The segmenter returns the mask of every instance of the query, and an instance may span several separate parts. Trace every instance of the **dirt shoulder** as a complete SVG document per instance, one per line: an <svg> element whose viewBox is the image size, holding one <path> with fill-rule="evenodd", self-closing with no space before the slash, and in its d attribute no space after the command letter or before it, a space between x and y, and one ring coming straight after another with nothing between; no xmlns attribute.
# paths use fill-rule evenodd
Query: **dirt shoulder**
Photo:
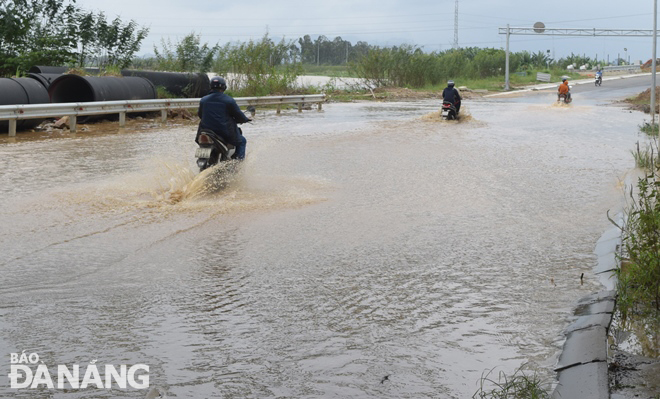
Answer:
<svg viewBox="0 0 660 399"><path fill-rule="evenodd" d="M441 91L436 91L414 90L406 88L390 87L378 88L368 92L347 94L346 92L340 91L332 93L326 93L329 101L382 101L410 101L430 99L434 99L441 100ZM469 99L482 97L489 92L486 90L474 90L464 87L460 87L459 90L463 99Z"/></svg>
<svg viewBox="0 0 660 399"><path fill-rule="evenodd" d="M634 97L622 101L627 104L628 104L630 109L641 111L646 113L650 113L651 106L650 105L651 90L650 88ZM657 96L660 92L660 87L656 87L656 114L660 109L660 105Z"/></svg>
<svg viewBox="0 0 660 399"><path fill-rule="evenodd" d="M660 359L654 358L650 358L632 354L624 351L615 350L611 359L608 363L609 375L609 380L612 399L655 399L660 398Z"/></svg>

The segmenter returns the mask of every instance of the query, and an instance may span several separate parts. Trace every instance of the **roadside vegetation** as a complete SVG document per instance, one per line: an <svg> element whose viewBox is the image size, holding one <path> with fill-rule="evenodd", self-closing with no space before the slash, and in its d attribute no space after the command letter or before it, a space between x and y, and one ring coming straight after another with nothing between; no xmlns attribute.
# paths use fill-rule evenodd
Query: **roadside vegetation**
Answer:
<svg viewBox="0 0 660 399"><path fill-rule="evenodd" d="M498 373L497 380L490 376L494 370L491 370L480 378L478 389L472 397L474 399L550 399L549 391L551 386L549 382L541 378L537 372L524 370L528 365L524 364L511 375L507 375L502 372Z"/></svg>
<svg viewBox="0 0 660 399"><path fill-rule="evenodd" d="M638 350L646 357L660 358L660 157L658 141L658 124L645 123L638 128L646 135L641 146L638 141L635 151L631 151L635 160L635 165L642 170L642 176L638 178L636 187L631 188L629 194L629 203L626 213L626 220L622 226L617 225L622 231L623 245L620 255L620 265L616 272L618 278L616 311L621 329L633 333L639 346Z"/></svg>
<svg viewBox="0 0 660 399"><path fill-rule="evenodd" d="M639 130L646 133L648 139L642 148L638 142L636 150L632 152L637 166L643 171L643 176L638 178L636 190L631 189L626 223L621 227L623 235L623 247L618 275L618 286L617 311L624 327L634 331L648 356L656 357L660 356L660 161L658 141L658 126L645 123Z"/></svg>
<svg viewBox="0 0 660 399"><path fill-rule="evenodd" d="M419 91L440 91L449 79L455 80L458 86L467 86L472 89L503 90L505 53L502 49L470 47L430 53L418 46L406 44L387 47L375 46L363 41L352 43L339 37L331 39L321 35L313 40L309 34L294 40L273 41L266 33L261 39L224 44L203 43L199 34L192 32L179 40L163 39L159 45L153 47L153 55L142 57L134 56L149 31L132 21L126 23L117 18L110 21L102 12L89 12L79 8L74 0L41 0L15 2L0 1L0 76L24 76L29 68L36 65L65 66L78 69L94 67L104 70L120 70L124 68L177 72L215 73L227 78L231 94L238 96L255 96L323 92L335 94L335 98L378 98L370 94L380 88L403 88ZM575 54L555 61L545 52L525 52L510 53L510 82L513 87L535 82L536 72L550 73L554 82L566 75L576 78L576 74L567 73L566 67L571 64L578 68L582 65L596 66L598 62ZM338 85L331 84L321 87L300 87L296 79L302 75L321 75L340 78L360 78L368 87L337 90Z"/></svg>
<svg viewBox="0 0 660 399"><path fill-rule="evenodd" d="M103 69L114 66L120 69L128 67L141 43L147 35L148 29L139 27L135 21L124 22L118 18L109 21L102 12L95 13L86 11L78 7L73 0L54 0L8 1L0 0L0 72L0 76L23 75L31 67L37 65L81 67L93 66Z"/></svg>

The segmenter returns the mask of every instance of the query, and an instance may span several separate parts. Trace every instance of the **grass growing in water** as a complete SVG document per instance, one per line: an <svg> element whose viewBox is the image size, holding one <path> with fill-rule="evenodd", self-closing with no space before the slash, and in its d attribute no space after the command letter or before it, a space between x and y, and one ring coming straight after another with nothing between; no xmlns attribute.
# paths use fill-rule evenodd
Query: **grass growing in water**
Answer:
<svg viewBox="0 0 660 399"><path fill-rule="evenodd" d="M636 150L631 150L631 154L632 154L635 160L636 167L644 169L650 170L654 164L658 164L658 158L652 146L646 146L642 151L640 148L639 141L636 144Z"/></svg>
<svg viewBox="0 0 660 399"><path fill-rule="evenodd" d="M546 381L542 379L535 371L530 375L524 371L526 365L524 364L515 371L513 375L508 376L503 372L499 372L497 381L490 377L494 369L481 376L479 388L471 398L475 399L549 399L550 395L544 387L551 385Z"/></svg>
<svg viewBox="0 0 660 399"><path fill-rule="evenodd" d="M619 227L623 234L623 252L620 266L617 270L618 282L617 310L625 324L627 319L633 318L641 320L641 324L653 326L652 330L656 332L653 340L657 346L657 332L660 325L660 176L658 162L658 144L655 138L644 151L640 151L638 142L635 157L637 165L644 168L646 172L644 177L638 179L636 193L631 189L630 196L632 200L625 225ZM639 129L645 131L644 127L647 126L651 133L657 132L657 125L653 126L646 124Z"/></svg>

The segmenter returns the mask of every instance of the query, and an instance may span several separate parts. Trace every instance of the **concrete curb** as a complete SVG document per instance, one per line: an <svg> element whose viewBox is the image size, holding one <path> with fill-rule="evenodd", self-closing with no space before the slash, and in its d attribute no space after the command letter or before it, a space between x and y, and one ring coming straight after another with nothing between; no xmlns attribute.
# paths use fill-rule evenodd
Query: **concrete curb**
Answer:
<svg viewBox="0 0 660 399"><path fill-rule="evenodd" d="M542 84L538 85L530 86L524 89L516 90L505 92L498 93L482 96L485 98L503 96L513 94L557 88L557 87L561 82L550 84ZM603 82L608 81L631 78L635 77L644 76L651 76L651 73L641 73L637 74L625 75L603 78ZM594 84L594 79L582 79L569 82L571 86L575 85L590 84Z"/></svg>
<svg viewBox="0 0 660 399"><path fill-rule="evenodd" d="M594 268L594 272L606 289L586 296L579 300L574 312L578 318L565 329L566 340L564 344L555 369L558 373L558 384L551 397L555 399L566 398L595 399L610 399L607 354L607 336L612 321L616 298L616 270L618 262L617 254L622 244L621 229L612 227L602 234L596 245L594 252L598 257L598 263ZM621 226L624 222L624 217L621 213L615 217L615 222Z"/></svg>

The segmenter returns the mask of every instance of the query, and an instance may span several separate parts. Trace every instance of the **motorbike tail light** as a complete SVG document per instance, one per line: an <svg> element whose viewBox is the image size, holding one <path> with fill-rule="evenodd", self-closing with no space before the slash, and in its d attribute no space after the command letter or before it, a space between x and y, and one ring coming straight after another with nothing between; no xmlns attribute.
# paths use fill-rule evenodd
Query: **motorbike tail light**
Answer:
<svg viewBox="0 0 660 399"><path fill-rule="evenodd" d="M211 137L205 134L201 134L199 138L199 144L213 144L213 139L212 141Z"/></svg>

